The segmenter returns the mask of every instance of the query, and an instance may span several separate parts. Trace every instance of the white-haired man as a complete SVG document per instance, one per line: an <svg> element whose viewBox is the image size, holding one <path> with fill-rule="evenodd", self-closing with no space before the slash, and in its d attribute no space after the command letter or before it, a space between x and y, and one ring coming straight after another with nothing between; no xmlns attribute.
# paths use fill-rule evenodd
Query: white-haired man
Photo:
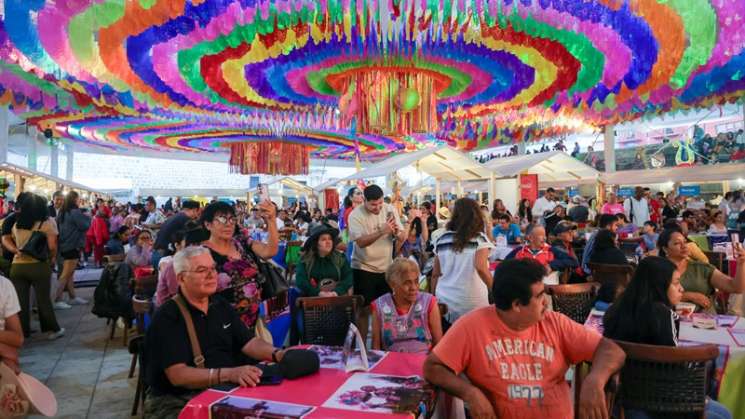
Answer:
<svg viewBox="0 0 745 419"><path fill-rule="evenodd" d="M244 325L228 302L215 294L217 287L217 274L214 261L208 249L200 246L186 247L174 256L174 268L179 284L179 292L175 297L163 304L155 314L146 336L148 395L145 408L146 417L176 417L188 400L205 388L223 383L232 383L243 386L255 386L259 381L262 371L250 364L259 361L280 361L284 352L259 339ZM203 358L203 362L194 355L185 320L180 310L177 299L184 305L192 320Z"/></svg>

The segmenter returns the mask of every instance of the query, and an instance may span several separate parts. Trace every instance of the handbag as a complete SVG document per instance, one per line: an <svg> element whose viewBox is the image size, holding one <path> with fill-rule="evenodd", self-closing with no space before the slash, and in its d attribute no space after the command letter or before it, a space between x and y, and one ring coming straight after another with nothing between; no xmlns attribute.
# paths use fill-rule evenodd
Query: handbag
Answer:
<svg viewBox="0 0 745 419"><path fill-rule="evenodd" d="M39 261L46 261L49 257L49 249L46 234L37 229L32 231L31 235L29 239L19 251L24 254L33 258Z"/></svg>
<svg viewBox="0 0 745 419"><path fill-rule="evenodd" d="M271 262L265 261L256 255L252 250L250 245L243 246L256 263L258 269L257 282L261 287L261 297L262 301L270 299L280 294L289 290L289 285L285 277L282 269Z"/></svg>

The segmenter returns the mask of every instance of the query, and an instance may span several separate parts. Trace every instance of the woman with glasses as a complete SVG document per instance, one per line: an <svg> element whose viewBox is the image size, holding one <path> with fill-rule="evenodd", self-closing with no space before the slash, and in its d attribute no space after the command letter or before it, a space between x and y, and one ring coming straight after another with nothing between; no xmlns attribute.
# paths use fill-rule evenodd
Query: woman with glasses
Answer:
<svg viewBox="0 0 745 419"><path fill-rule="evenodd" d="M136 235L134 244L128 251L126 255L125 262L128 263L133 270L138 267L143 267L150 266L151 262L153 243L153 236L150 230L142 229Z"/></svg>
<svg viewBox="0 0 745 419"><path fill-rule="evenodd" d="M276 208L272 202L261 202L258 206L260 215L268 229L268 239L266 243L253 240L240 234L236 234L236 215L234 207L227 203L218 201L206 206L202 215L202 222L210 234L209 238L203 245L209 249L216 264L217 271L231 278L227 288L220 293L237 309L242 321L250 328L254 327L258 318L258 308L261 301L261 289L257 281L258 269L256 257L266 260L275 256L278 251L278 232L276 222Z"/></svg>

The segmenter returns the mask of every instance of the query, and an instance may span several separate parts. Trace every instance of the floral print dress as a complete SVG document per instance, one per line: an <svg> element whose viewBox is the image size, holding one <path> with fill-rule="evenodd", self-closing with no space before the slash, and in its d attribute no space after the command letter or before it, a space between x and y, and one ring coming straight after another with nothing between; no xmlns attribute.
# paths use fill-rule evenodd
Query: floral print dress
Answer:
<svg viewBox="0 0 745 419"><path fill-rule="evenodd" d="M232 259L215 251L210 249L211 254L215 262L218 273L218 286L219 294L228 300L236 310L243 323L252 330L255 326L259 315L259 308L261 301L261 287L257 281L258 267L252 253L248 249L253 240L246 238L234 238L234 245L241 255L241 259Z"/></svg>

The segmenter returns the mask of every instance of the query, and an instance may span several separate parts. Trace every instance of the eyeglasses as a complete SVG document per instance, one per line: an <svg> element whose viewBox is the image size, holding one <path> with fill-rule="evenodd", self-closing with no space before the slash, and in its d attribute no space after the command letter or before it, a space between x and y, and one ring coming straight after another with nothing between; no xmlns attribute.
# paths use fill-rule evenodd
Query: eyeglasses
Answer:
<svg viewBox="0 0 745 419"><path fill-rule="evenodd" d="M184 271L187 272L194 273L200 276L206 276L210 274L216 275L217 274L217 270L215 266L210 267L201 266L196 269L197 270Z"/></svg>
<svg viewBox="0 0 745 419"><path fill-rule="evenodd" d="M356 191L352 194L355 195L362 195L364 194L360 191Z"/></svg>
<svg viewBox="0 0 745 419"><path fill-rule="evenodd" d="M236 218L232 216L228 217L222 216L218 216L214 218L214 221L224 225L231 224L236 224L237 220Z"/></svg>

